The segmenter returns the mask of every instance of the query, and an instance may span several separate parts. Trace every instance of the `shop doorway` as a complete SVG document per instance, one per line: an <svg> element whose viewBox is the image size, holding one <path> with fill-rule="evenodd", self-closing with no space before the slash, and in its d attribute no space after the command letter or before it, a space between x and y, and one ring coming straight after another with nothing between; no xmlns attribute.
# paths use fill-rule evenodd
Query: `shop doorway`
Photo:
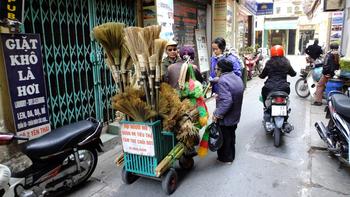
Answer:
<svg viewBox="0 0 350 197"><path fill-rule="evenodd" d="M303 55L305 54L306 45L308 44L309 40L313 40L314 38L314 32L316 31L312 30L302 30L300 31L299 48L300 54Z"/></svg>
<svg viewBox="0 0 350 197"><path fill-rule="evenodd" d="M294 55L295 53L295 48L296 34L296 30L289 30L288 43L288 54L290 55Z"/></svg>

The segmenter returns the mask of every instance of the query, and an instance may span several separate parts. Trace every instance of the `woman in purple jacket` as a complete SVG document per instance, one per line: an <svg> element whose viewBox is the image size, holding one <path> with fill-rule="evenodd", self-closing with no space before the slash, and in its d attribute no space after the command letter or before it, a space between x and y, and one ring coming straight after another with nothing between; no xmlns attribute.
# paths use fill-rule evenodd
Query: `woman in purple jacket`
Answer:
<svg viewBox="0 0 350 197"><path fill-rule="evenodd" d="M234 55L230 54L224 54L225 48L226 48L226 44L225 40L221 37L217 37L212 43L212 47L213 55L211 58L210 77L209 79L212 84L212 93L217 93L217 88L218 76L217 76L215 71L215 67L220 59L224 57L225 57L229 60L232 67L233 71L237 76L241 77L241 67L239 61Z"/></svg>
<svg viewBox="0 0 350 197"><path fill-rule="evenodd" d="M240 77L233 72L233 68L231 63L228 58L223 58L218 61L215 69L216 73L219 78L217 84L218 89L217 90L216 104L216 108L213 114L213 121L219 124L222 132L223 138L223 145L217 152L218 157L218 161L225 162L223 163L231 164L235 157L235 131L240 120L243 95L244 87L243 82Z"/></svg>

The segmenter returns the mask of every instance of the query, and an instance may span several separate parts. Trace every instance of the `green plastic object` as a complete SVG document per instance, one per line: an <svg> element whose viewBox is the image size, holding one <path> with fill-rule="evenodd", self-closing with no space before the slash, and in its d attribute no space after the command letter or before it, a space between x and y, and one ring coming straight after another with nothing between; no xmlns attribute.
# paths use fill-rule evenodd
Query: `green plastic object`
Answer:
<svg viewBox="0 0 350 197"><path fill-rule="evenodd" d="M343 57L345 58L341 58L339 63L340 65L341 70L344 71L350 71L350 57Z"/></svg>
<svg viewBox="0 0 350 197"><path fill-rule="evenodd" d="M161 123L159 120L152 123L148 122L139 122L125 121L121 121L121 125L124 124L135 124L151 126L153 134L154 146L155 156L151 157L152 156L146 156L128 153L124 151L124 164L126 171L138 174L152 177L156 177L155 169L157 166L163 159L172 149L175 145L175 138L173 132L166 132L161 130Z"/></svg>

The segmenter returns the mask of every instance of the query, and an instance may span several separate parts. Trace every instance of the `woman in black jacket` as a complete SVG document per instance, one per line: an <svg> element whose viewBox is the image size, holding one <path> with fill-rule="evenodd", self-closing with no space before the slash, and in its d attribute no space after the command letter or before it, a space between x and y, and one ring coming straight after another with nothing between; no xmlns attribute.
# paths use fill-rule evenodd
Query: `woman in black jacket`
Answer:
<svg viewBox="0 0 350 197"><path fill-rule="evenodd" d="M334 71L339 69L340 65L339 64L339 51L338 53L339 45L336 43L332 43L330 46L330 51L326 54L324 62L322 74L323 74L318 82L316 89L315 96L315 100L313 104L313 105L320 106L322 105L323 92L325 88L325 86L329 79L333 77L335 73L334 72Z"/></svg>
<svg viewBox="0 0 350 197"><path fill-rule="evenodd" d="M265 107L265 101L268 95L271 91L283 91L289 94L290 92L290 84L287 80L287 75L289 75L293 77L296 76L296 73L290 64L289 60L284 56L284 51L283 47L279 45L276 45L271 48L270 53L271 59L267 61L262 73L258 76L263 79L267 77L268 77L262 90L263 103Z"/></svg>

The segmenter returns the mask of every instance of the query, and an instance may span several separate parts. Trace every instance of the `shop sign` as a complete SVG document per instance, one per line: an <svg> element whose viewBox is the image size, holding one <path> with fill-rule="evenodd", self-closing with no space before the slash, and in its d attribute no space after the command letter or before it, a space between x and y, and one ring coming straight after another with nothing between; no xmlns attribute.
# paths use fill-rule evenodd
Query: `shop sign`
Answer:
<svg viewBox="0 0 350 197"><path fill-rule="evenodd" d="M121 126L121 133L123 148L124 152L140 155L147 156L153 156L155 155L154 146L154 142L153 138L152 127L147 125L128 123L123 123Z"/></svg>
<svg viewBox="0 0 350 197"><path fill-rule="evenodd" d="M209 71L209 57L208 52L207 41L206 37L205 30L200 30L196 29L195 32L197 51L199 63L200 70L201 72L205 72Z"/></svg>
<svg viewBox="0 0 350 197"><path fill-rule="evenodd" d="M174 5L173 0L158 0L156 1L157 11L157 21L160 26L161 24L161 29L160 38L167 40L173 40L174 36L173 30L174 22Z"/></svg>
<svg viewBox="0 0 350 197"><path fill-rule="evenodd" d="M24 5L24 1L26 0L1 0L0 3L0 20L8 19L10 20L19 21L23 23Z"/></svg>
<svg viewBox="0 0 350 197"><path fill-rule="evenodd" d="M49 120L46 92L43 69L42 60L40 34L0 34L3 50L3 54L6 71L10 94L14 122L17 134L21 136L25 136L31 138L35 138L47 133L51 130Z"/></svg>
<svg viewBox="0 0 350 197"><path fill-rule="evenodd" d="M330 40L331 42L338 41L340 42L342 37L343 23L344 18L343 17L343 12L333 12L332 14L332 18Z"/></svg>
<svg viewBox="0 0 350 197"><path fill-rule="evenodd" d="M273 2L260 2L256 0L246 0L245 3L245 7L249 10L255 15L269 15L273 14Z"/></svg>
<svg viewBox="0 0 350 197"><path fill-rule="evenodd" d="M324 0L324 10L325 12L330 11L340 11L344 9L345 5L345 0Z"/></svg>

